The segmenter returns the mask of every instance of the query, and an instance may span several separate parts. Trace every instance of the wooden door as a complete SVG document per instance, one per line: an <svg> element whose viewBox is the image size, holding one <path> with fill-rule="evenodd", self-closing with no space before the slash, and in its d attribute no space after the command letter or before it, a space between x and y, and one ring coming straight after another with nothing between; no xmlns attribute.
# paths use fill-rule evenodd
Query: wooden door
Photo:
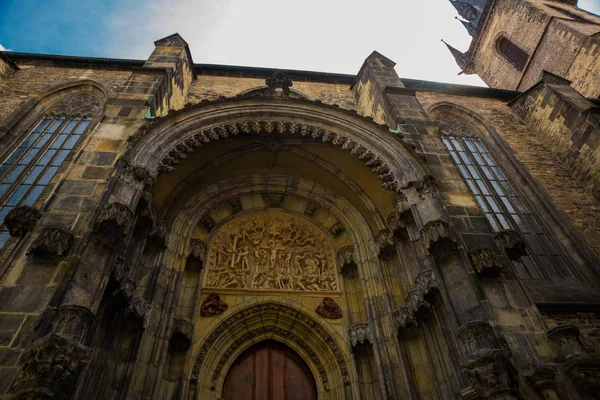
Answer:
<svg viewBox="0 0 600 400"><path fill-rule="evenodd" d="M292 350L286 346L275 341L267 340L252 346L239 356L230 369L225 380L222 396L224 400L317 400L317 395L315 381L306 363Z"/></svg>

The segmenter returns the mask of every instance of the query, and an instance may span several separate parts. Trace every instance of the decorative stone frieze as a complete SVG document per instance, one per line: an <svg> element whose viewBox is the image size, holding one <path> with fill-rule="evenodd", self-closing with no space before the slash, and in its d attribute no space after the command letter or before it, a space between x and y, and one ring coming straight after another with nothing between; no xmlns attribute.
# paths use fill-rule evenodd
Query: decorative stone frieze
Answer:
<svg viewBox="0 0 600 400"><path fill-rule="evenodd" d="M336 319L342 319L343 315L341 307L331 298L325 297L316 309L315 312L323 318L335 320Z"/></svg>
<svg viewBox="0 0 600 400"><path fill-rule="evenodd" d="M216 225L216 223L213 218L210 215L206 214L200 219L199 224L208 232L212 232Z"/></svg>
<svg viewBox="0 0 600 400"><path fill-rule="evenodd" d="M220 297L218 294L212 293L202 302L200 309L200 315L204 317L211 317L219 315L223 313L227 310L228 306Z"/></svg>
<svg viewBox="0 0 600 400"><path fill-rule="evenodd" d="M41 213L35 208L30 206L23 205L14 208L7 214L4 220L4 223L9 231L10 235L14 237L23 237L34 229L37 223L41 217Z"/></svg>
<svg viewBox="0 0 600 400"><path fill-rule="evenodd" d="M423 228L421 232L427 249L432 256L437 260L442 260L450 254L456 251L456 247L452 238L449 225L447 222L440 220L429 221Z"/></svg>
<svg viewBox="0 0 600 400"><path fill-rule="evenodd" d="M64 337L71 339L77 342L84 342L94 317L94 315L88 308L77 305L66 305L58 308L56 315L52 323L52 332L59 334Z"/></svg>
<svg viewBox="0 0 600 400"><path fill-rule="evenodd" d="M41 258L52 257L60 257L67 254L74 242L74 236L71 231L63 227L43 227L26 254Z"/></svg>
<svg viewBox="0 0 600 400"><path fill-rule="evenodd" d="M470 251L469 255L476 273L481 276L497 277L502 270L502 265L495 254L492 249L488 248L475 248Z"/></svg>
<svg viewBox="0 0 600 400"><path fill-rule="evenodd" d="M563 354L567 359L575 357L583 357L588 355L581 341L579 328L575 326L567 324L563 324L547 331L548 338L559 346Z"/></svg>
<svg viewBox="0 0 600 400"><path fill-rule="evenodd" d="M360 344L364 344L368 342L373 344L373 337L370 326L368 322L362 322L360 323L356 323L352 325L348 331L349 338L351 344L353 348Z"/></svg>
<svg viewBox="0 0 600 400"><path fill-rule="evenodd" d="M34 343L32 347L23 354L20 359L22 369L12 388L15 400L48 400L58 398L71 398L79 375L83 367L87 365L91 352L90 348L80 344L75 341L57 334L51 333Z"/></svg>
<svg viewBox="0 0 600 400"><path fill-rule="evenodd" d="M502 249L504 249L506 253L511 260L518 260L522 256L527 255L526 247L524 242L520 234L512 229L504 230L493 235L494 240L498 246Z"/></svg>
<svg viewBox="0 0 600 400"><path fill-rule="evenodd" d="M391 231L388 229L381 229L374 238L374 242L376 247L378 251L379 258L383 260L391 260L396 254L396 248L394 240Z"/></svg>
<svg viewBox="0 0 600 400"><path fill-rule="evenodd" d="M520 398L519 393L519 384L516 370L512 363L504 355L502 350L486 350L478 352L470 356L467 365L463 367L463 371L469 380L472 386L479 395L484 399L502 399L504 400Z"/></svg>
<svg viewBox="0 0 600 400"><path fill-rule="evenodd" d="M494 333L490 325L484 321L472 321L461 326L458 330L458 335L465 346L468 354L473 354L480 351L494 349L498 348Z"/></svg>
<svg viewBox="0 0 600 400"><path fill-rule="evenodd" d="M207 259L203 287L210 288L256 290L339 291L335 254L330 242L319 229L304 219L270 210L258 213L246 214L223 225L212 238Z"/></svg>
<svg viewBox="0 0 600 400"><path fill-rule="evenodd" d="M404 328L410 324L418 325L415 317L418 312L423 309L427 309L432 306L426 298L431 291L439 288L433 270L425 270L420 272L415 281L413 287L410 291L405 300L405 304L393 313L398 329Z"/></svg>
<svg viewBox="0 0 600 400"><path fill-rule="evenodd" d="M341 272L343 272L346 267L352 265L356 265L355 256L355 250L354 246L350 245L349 246L345 246L338 249L337 254L338 264Z"/></svg>
<svg viewBox="0 0 600 400"><path fill-rule="evenodd" d="M204 264L206 260L207 254L207 247L206 243L199 239L191 239L189 246L189 256L196 258Z"/></svg>
<svg viewBox="0 0 600 400"><path fill-rule="evenodd" d="M345 233L345 227L340 223L338 222L331 226L330 231L331 235L335 238L339 237L344 231Z"/></svg>
<svg viewBox="0 0 600 400"><path fill-rule="evenodd" d="M136 296L133 296L125 309L125 315L130 316L142 322L142 326L146 327L148 315L151 309L151 305L144 299L140 297Z"/></svg>
<svg viewBox="0 0 600 400"><path fill-rule="evenodd" d="M128 234L134 219L134 215L127 205L115 202L105 205L101 210L96 223L95 232L103 238L103 240L110 244L114 244L122 237Z"/></svg>
<svg viewBox="0 0 600 400"><path fill-rule="evenodd" d="M165 222L161 221L156 221L154 225L150 231L148 239L149 244L155 247L160 248L164 248L167 246L168 238L170 231L170 227Z"/></svg>

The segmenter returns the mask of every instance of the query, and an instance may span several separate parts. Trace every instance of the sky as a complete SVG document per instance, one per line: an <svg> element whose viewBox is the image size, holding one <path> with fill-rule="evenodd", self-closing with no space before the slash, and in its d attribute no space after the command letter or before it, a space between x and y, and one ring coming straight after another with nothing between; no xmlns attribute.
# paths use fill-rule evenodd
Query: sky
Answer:
<svg viewBox="0 0 600 400"><path fill-rule="evenodd" d="M441 41L442 38L461 51L467 51L471 39L462 24L454 18L458 14L448 0L222 0L0 0L0 49L22 52L115 58L146 59L152 52L155 40L177 32L188 42L194 62L356 74L366 57L375 49L396 62L396 69L400 77L461 84L484 85L477 76L457 75L459 70L453 58ZM579 0L579 7L600 14L600 0Z"/></svg>

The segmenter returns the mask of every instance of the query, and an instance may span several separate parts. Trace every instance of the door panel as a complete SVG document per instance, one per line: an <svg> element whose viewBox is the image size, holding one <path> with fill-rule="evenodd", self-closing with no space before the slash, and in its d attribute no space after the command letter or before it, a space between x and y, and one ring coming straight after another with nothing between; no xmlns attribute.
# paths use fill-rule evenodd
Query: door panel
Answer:
<svg viewBox="0 0 600 400"><path fill-rule="evenodd" d="M292 350L279 342L268 340L259 343L251 347L241 354L231 367L225 380L223 391L223 400L317 400L315 381L306 363Z"/></svg>

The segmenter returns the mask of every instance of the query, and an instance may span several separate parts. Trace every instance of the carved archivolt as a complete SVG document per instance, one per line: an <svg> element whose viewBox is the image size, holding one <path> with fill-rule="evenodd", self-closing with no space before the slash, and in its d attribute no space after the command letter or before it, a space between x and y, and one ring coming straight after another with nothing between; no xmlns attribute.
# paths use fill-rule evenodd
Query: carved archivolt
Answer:
<svg viewBox="0 0 600 400"><path fill-rule="evenodd" d="M325 354L317 354L313 349L300 335L300 331L308 329L313 337L323 343L333 356L338 367L344 384L350 384L350 376L346 360L343 351L338 345L336 340L316 321L301 311L283 304L275 303L260 303L239 311L225 319L210 333L197 354L191 376L191 380L195 382L199 380L201 370L210 351L214 351L215 344L221 340L225 335L230 334L238 327L244 326L254 318L261 318L270 313L275 313L280 316L272 321L286 320L295 321L296 327L294 331L270 325L266 325L248 331L229 344L220 357L212 376L212 389L216 390L216 383L224 367L240 347L258 337L279 337L297 344L309 358L319 373L325 390L329 390L329 378L326 371L326 364L321 359Z"/></svg>
<svg viewBox="0 0 600 400"><path fill-rule="evenodd" d="M232 221L221 228L210 243L204 287L211 288L226 288L272 290L327 291L339 290L335 267L335 260L333 250L326 237L315 227L302 219L286 214L274 212L248 214Z"/></svg>
<svg viewBox="0 0 600 400"><path fill-rule="evenodd" d="M371 168L383 182L382 186L387 189L397 191L403 186L397 177L393 174L392 170L377 154L344 136L315 126L291 122L256 120L251 120L214 127L197 133L175 146L160 162L158 168L159 173L170 172L181 159L186 158L186 153L192 152L203 144L240 135L269 135L275 133L281 135L287 135L305 137L320 140L325 143L330 143L350 152L365 162L367 167Z"/></svg>

